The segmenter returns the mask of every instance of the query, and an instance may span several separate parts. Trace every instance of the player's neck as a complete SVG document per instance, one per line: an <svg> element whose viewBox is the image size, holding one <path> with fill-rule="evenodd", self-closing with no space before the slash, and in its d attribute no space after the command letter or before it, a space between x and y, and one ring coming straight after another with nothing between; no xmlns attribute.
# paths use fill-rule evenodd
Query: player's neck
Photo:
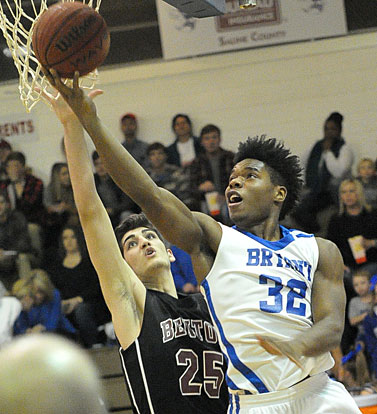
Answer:
<svg viewBox="0 0 377 414"><path fill-rule="evenodd" d="M278 220L273 216L271 216L259 223L250 223L244 226L236 224L239 228L253 234L258 237L270 241L276 241L280 240L282 236Z"/></svg>
<svg viewBox="0 0 377 414"><path fill-rule="evenodd" d="M155 276L152 280L152 278L147 281L144 282L145 287L148 289L155 290L161 292L166 293L176 298L177 298L177 292L175 286L173 277L170 271L167 271L157 277Z"/></svg>

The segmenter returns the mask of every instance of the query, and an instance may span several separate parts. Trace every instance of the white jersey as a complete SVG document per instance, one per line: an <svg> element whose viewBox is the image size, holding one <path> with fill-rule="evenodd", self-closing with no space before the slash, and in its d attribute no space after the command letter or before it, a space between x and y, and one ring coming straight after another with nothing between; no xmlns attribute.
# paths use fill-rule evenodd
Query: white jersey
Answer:
<svg viewBox="0 0 377 414"><path fill-rule="evenodd" d="M260 346L257 339L258 334L277 340L286 340L303 333L313 325L311 305L311 296L314 276L317 266L319 253L317 243L314 236L297 230L289 230L281 226L283 238L275 242L267 241L247 232L221 225L223 234L214 263L201 288L207 302L214 324L217 328L222 350L228 361L227 379L228 387L232 393L263 393L285 389L312 375L329 370L333 365L333 360L329 352L316 357L300 357L301 369L286 357L271 355Z"/></svg>

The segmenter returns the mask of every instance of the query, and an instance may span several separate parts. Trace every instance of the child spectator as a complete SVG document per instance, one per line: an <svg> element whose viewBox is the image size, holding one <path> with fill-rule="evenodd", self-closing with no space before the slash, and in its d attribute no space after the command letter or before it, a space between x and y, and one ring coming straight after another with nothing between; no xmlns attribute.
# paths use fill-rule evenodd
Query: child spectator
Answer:
<svg viewBox="0 0 377 414"><path fill-rule="evenodd" d="M369 158L364 158L359 161L357 168L357 178L361 183L363 185L366 203L370 205L372 209L377 209L377 177L376 168L375 164L373 160Z"/></svg>
<svg viewBox="0 0 377 414"><path fill-rule="evenodd" d="M363 325L363 321L370 312L372 306L373 296L370 290L370 275L368 271L364 270L358 270L353 274L352 279L354 291L356 292L357 296L353 297L350 301L348 309L348 316L350 325L358 328L358 337L364 333Z"/></svg>

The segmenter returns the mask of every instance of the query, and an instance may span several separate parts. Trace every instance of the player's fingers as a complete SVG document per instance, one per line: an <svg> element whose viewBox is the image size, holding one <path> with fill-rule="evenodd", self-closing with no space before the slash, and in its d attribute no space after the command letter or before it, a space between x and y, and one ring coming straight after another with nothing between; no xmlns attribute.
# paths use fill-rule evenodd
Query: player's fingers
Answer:
<svg viewBox="0 0 377 414"><path fill-rule="evenodd" d="M94 90L93 90L88 93L88 98L89 96L92 100L93 99L100 95L104 93L104 91L100 89L96 89Z"/></svg>
<svg viewBox="0 0 377 414"><path fill-rule="evenodd" d="M74 72L73 83L73 89L75 90L79 89L79 72L77 71Z"/></svg>
<svg viewBox="0 0 377 414"><path fill-rule="evenodd" d="M54 80L55 84L53 85L62 95L67 97L70 94L71 90L68 86L63 83L58 73L55 69L50 69L50 72Z"/></svg>
<svg viewBox="0 0 377 414"><path fill-rule="evenodd" d="M271 354L276 355L283 355L281 351L273 344L269 341L263 338L264 337L257 336L258 341L259 343L265 350Z"/></svg>
<svg viewBox="0 0 377 414"><path fill-rule="evenodd" d="M42 66L41 69L43 73L48 80L52 86L55 86L55 82L54 78L51 73L48 69Z"/></svg>

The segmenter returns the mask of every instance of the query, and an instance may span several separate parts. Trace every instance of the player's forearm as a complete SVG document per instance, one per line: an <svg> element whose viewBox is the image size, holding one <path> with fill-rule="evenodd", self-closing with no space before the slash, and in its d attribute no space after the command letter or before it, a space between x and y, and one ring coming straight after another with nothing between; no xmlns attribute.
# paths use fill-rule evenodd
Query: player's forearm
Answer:
<svg viewBox="0 0 377 414"><path fill-rule="evenodd" d="M92 117L91 122L85 122L84 126L92 140L108 171L118 186L140 206L143 210L147 210L151 206L151 202L155 202L155 196L159 190L153 181L145 171L120 143L117 139L116 140L102 123L98 117L94 118Z"/></svg>
<svg viewBox="0 0 377 414"><path fill-rule="evenodd" d="M89 208L92 208L93 198L97 195L95 187L94 178L91 168L90 161L85 141L83 129L80 123L75 121L72 121L64 124L65 137L64 138L66 149L69 171L74 193L75 202L79 212L82 213Z"/></svg>
<svg viewBox="0 0 377 414"><path fill-rule="evenodd" d="M341 322L336 323L333 319L326 319L326 318L315 324L303 334L300 335L292 341L293 345L298 347L302 355L307 356L316 356L332 350L337 347L340 343L343 330L343 323Z"/></svg>

